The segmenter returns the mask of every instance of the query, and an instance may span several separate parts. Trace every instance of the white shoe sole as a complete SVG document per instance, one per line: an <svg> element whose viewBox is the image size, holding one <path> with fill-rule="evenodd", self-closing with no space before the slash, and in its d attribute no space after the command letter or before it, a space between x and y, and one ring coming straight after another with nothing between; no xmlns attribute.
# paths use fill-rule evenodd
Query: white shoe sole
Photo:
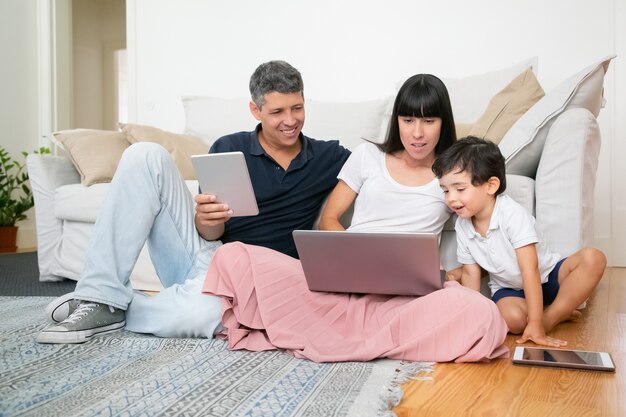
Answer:
<svg viewBox="0 0 626 417"><path fill-rule="evenodd" d="M37 343L64 344L73 344L84 343L90 338L94 336L110 333L120 330L125 326L125 321L114 323L110 325L81 331L56 331L45 329L39 333L36 339Z"/></svg>
<svg viewBox="0 0 626 417"><path fill-rule="evenodd" d="M55 299L48 304L45 311L48 318L53 322L58 323L66 319L69 315L69 301L74 300L74 293L70 292Z"/></svg>

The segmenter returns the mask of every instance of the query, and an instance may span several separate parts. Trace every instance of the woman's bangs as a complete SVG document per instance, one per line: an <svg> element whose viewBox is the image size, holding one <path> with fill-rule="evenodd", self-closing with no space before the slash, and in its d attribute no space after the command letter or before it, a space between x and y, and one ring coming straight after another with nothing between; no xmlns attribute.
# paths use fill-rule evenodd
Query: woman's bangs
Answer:
<svg viewBox="0 0 626 417"><path fill-rule="evenodd" d="M398 116L415 117L421 118L428 117L442 117L442 112L440 108L440 103L436 92L431 89L418 86L409 94L405 94L404 99L399 104L397 111Z"/></svg>

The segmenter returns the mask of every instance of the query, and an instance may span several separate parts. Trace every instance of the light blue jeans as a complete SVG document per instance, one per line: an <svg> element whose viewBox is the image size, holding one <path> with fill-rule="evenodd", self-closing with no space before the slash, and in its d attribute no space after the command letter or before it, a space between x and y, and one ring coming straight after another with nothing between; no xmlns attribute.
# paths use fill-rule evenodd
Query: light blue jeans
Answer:
<svg viewBox="0 0 626 417"><path fill-rule="evenodd" d="M97 302L126 310L126 329L140 333L150 333L164 337L211 337L221 320L221 306L219 297L202 294L201 289L212 254L221 245L221 241L207 242L199 236L194 223L194 202L170 154L160 145L145 142L132 145L124 152L96 222L87 252L83 274L76 287L74 298ZM147 241L151 259L164 289L156 295L150 296L133 291L129 278L141 250Z"/></svg>

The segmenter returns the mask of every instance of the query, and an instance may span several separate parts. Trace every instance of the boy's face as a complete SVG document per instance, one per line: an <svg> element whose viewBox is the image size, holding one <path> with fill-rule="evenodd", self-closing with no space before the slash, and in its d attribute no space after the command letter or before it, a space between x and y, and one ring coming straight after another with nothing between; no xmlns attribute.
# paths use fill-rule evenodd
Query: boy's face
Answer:
<svg viewBox="0 0 626 417"><path fill-rule="evenodd" d="M500 182L496 177L491 177L486 183L479 185L472 185L471 176L468 172L462 171L454 170L442 176L439 180L440 185L444 193L446 203L460 218L490 218L492 213L495 202L495 192L498 190Z"/></svg>
<svg viewBox="0 0 626 417"><path fill-rule="evenodd" d="M286 93L271 92L264 95L265 102L261 109L254 102L250 102L250 109L254 117L261 122L263 138L271 148L287 149L299 146L299 136L305 120L304 101L302 92L284 94Z"/></svg>

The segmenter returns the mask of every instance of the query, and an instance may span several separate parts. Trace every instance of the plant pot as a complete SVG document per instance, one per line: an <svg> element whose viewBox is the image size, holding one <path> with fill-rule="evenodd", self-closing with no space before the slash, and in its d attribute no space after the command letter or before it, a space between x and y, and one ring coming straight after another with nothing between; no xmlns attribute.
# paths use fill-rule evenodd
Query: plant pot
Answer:
<svg viewBox="0 0 626 417"><path fill-rule="evenodd" d="M17 249L16 243L18 226L0 226L0 253L9 252L15 252Z"/></svg>

